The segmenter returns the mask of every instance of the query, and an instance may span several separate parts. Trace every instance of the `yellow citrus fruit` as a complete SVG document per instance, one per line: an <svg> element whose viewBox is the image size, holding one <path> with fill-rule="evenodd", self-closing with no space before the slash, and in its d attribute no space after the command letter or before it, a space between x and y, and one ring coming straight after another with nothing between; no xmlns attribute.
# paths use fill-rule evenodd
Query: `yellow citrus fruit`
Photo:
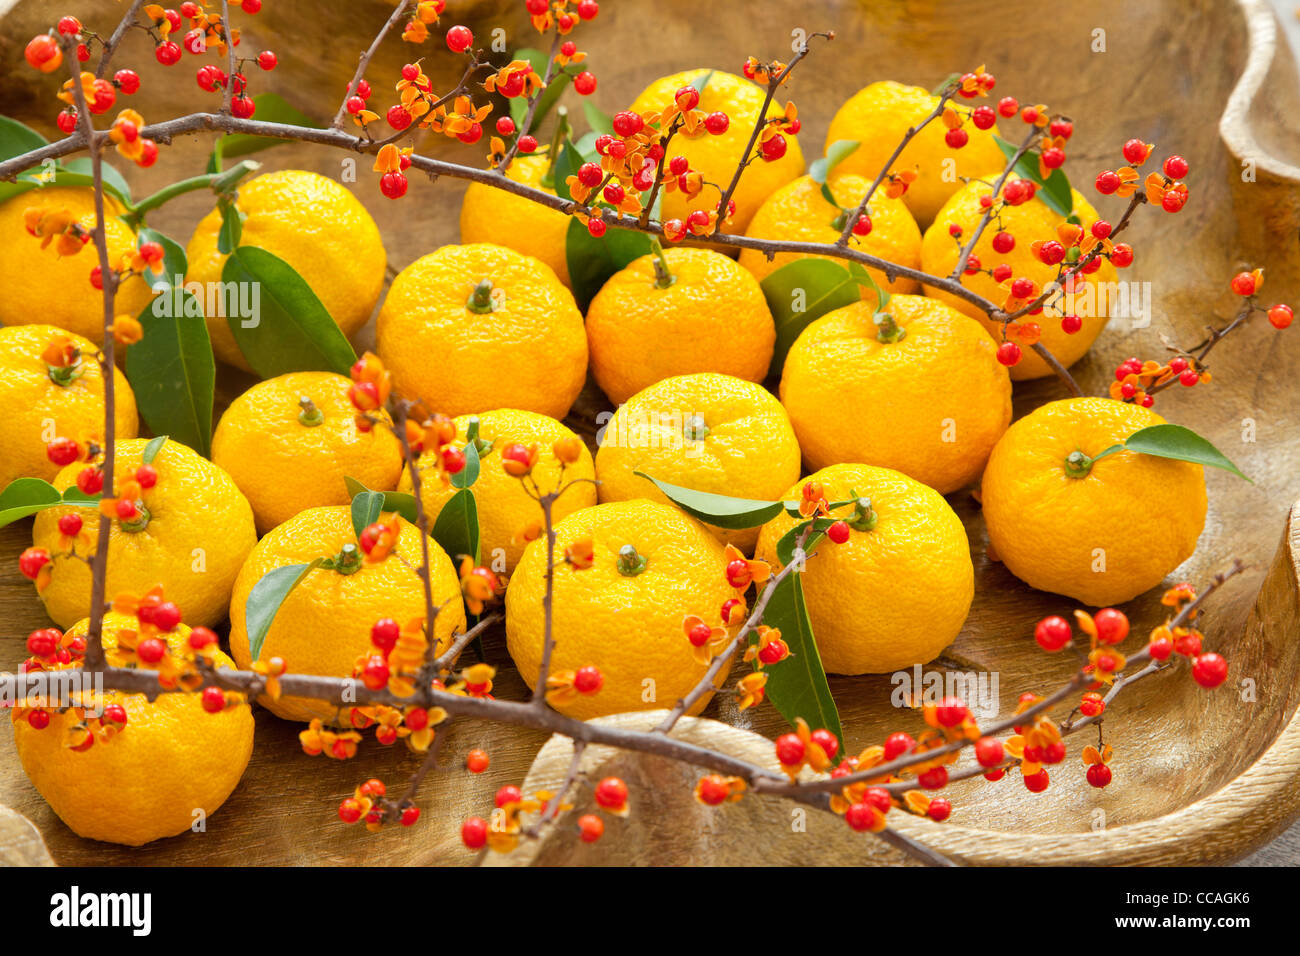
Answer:
<svg viewBox="0 0 1300 956"><path fill-rule="evenodd" d="M376 621L389 617L404 626L413 619L426 617L423 585L417 571L423 560L418 528L399 517L398 545L383 560L347 573L321 568L313 569L284 599L265 638L259 659L282 658L293 673L344 677L352 675L357 659L375 652L369 635ZM264 575L277 568L340 555L345 545L357 546L348 506L310 508L269 532L252 551L239 574L230 603L230 652L242 669L252 665L246 615L249 594ZM453 633L464 629L466 619L456 572L442 549L430 538L428 542L434 607L442 606L433 628L440 652L449 645ZM332 723L347 716L326 702L286 696L277 701L262 696L261 703L281 718L307 722L316 717Z"/></svg>
<svg viewBox="0 0 1300 956"><path fill-rule="evenodd" d="M384 285L386 257L378 227L360 201L345 187L317 173L301 170L283 170L258 176L239 184L236 207L248 217L243 221L240 245L260 247L286 261L308 284L345 335L351 336L368 321ZM200 221L186 249L188 263L187 282L220 282L227 257L217 250L222 217L216 208ZM207 324L214 352L223 362L249 370L223 315L207 315Z"/></svg>
<svg viewBox="0 0 1300 956"><path fill-rule="evenodd" d="M610 278L591 302L586 320L594 377L609 399L617 405L644 388L670 376L702 372L716 372L760 382L766 375L772 356L775 337L774 321L758 282L753 275L724 254L708 249L676 248L665 251L666 268L654 254L640 257ZM670 278L660 279L658 269L662 269Z"/></svg>
<svg viewBox="0 0 1300 956"><path fill-rule="evenodd" d="M566 239L571 217L522 197L484 183L471 183L465 193L461 208L460 227L462 244L496 243L539 259L553 270L563 284L570 285L566 254ZM510 180L554 194L554 187L542 184L550 163L546 157L515 157L505 174Z"/></svg>
<svg viewBox="0 0 1300 956"><path fill-rule="evenodd" d="M89 340L48 325L27 325L0 328L0 406L6 409L7 420L0 434L0 491L17 477L53 478L60 469L48 457L46 445L56 437L80 441L89 436L102 437L104 429L104 382L101 368L95 357L98 348ZM114 369L116 437L133 439L137 433L137 410L133 393L122 371ZM81 353L72 365L52 367L43 358L44 351L62 335Z"/></svg>
<svg viewBox="0 0 1300 956"><path fill-rule="evenodd" d="M875 307L863 301L831 312L813 321L793 344L784 367L780 393L809 467L815 469L846 461L871 464L898 470L944 494L976 481L996 441L1006 429L1011 417L1011 384L1006 368L997 361L995 342L979 323L935 300L918 295L891 296L886 309L903 338L892 341L889 327L874 324Z"/></svg>
<svg viewBox="0 0 1300 956"><path fill-rule="evenodd" d="M141 595L159 584L192 626L212 626L224 617L236 575L256 540L253 512L244 496L227 473L178 441L165 441L151 464L157 473L156 485L141 492L142 517L126 522L113 517L109 543L106 595L110 598L122 592ZM40 594L50 617L63 628L78 620L89 609L92 573L83 557L94 552L100 517L94 507L60 506L37 513L33 529L33 544L54 554L49 584ZM119 441L114 462L116 487L120 490L141 465L146 439ZM58 528L59 517L73 512L83 517L83 527L75 542L76 557L69 553L74 544ZM73 463L59 472L52 483L60 491L74 486L84 463Z"/></svg>
<svg viewBox="0 0 1300 956"><path fill-rule="evenodd" d="M330 372L294 372L261 382L234 399L221 417L212 441L212 461L227 471L249 500L261 535L309 507L349 504L350 495L344 478L353 477L371 490L393 490L401 473L403 461L400 444L388 425L387 413L379 412L384 421L363 432L356 427L356 411L348 396L351 380Z"/></svg>
<svg viewBox="0 0 1300 956"><path fill-rule="evenodd" d="M750 237L806 242L835 243L841 234L843 209L854 211L871 184L869 180L852 174L833 176L827 184L839 206L830 204L821 193L821 185L808 176L801 177L774 192L763 204L753 218L746 233ZM870 204L871 233L864 237L852 236L850 247L910 268L920 269L921 232L905 203L900 199L891 199L878 190ZM744 249L738 261L761 281L774 271L804 256L791 253L778 253L772 260L758 250ZM913 280L900 277L890 282L881 270L867 269L873 279L888 292L908 293L916 291L919 285ZM862 296L874 300L874 293L864 287ZM826 258L845 266L845 261L823 256L812 258Z"/></svg>
<svg viewBox="0 0 1300 956"><path fill-rule="evenodd" d="M772 501L781 495L800 475L800 450L784 408L763 386L721 374L705 373L668 378L637 393L621 406L602 431L596 462L602 502L644 498L667 504L669 500L652 482L635 474L639 471L678 486L741 498ZM731 530L708 526L720 540L751 553L758 536L758 528Z"/></svg>
<svg viewBox="0 0 1300 956"><path fill-rule="evenodd" d="M4 254L0 258L0 286L6 291L0 298L0 323L7 325L44 324L73 332L98 344L103 342L103 293L91 285L90 274L99 262L94 242L84 245L81 252L70 256L59 256L53 244L42 249L42 240L27 233L23 215L28 208L43 207L51 211L67 210L87 231L97 226L93 190L82 187L52 187L25 191L0 205L0 240L4 245ZM124 209L111 195L105 195L106 233L110 263L116 266L122 256L136 247L135 234L117 217ZM140 276L132 276L118 288L115 301L115 313L137 317L153 298L150 289Z"/></svg>
<svg viewBox="0 0 1300 956"><path fill-rule="evenodd" d="M1157 585L1192 554L1206 518L1207 497L1201 465L1123 450L1088 462L1140 429L1165 423L1162 417L1135 404L1095 397L1062 400L1043 405L1011 426L992 452L982 483L982 504L992 550L1011 572L1033 587L1064 595L1094 606L1120 604Z"/></svg>
<svg viewBox="0 0 1300 956"><path fill-rule="evenodd" d="M495 244L447 245L405 267L392 283L377 322L378 353L392 374L394 388L402 397L423 402L430 411L454 416L504 407L515 407L562 419L586 382L587 344L582 317L570 292L544 262Z"/></svg>
<svg viewBox="0 0 1300 956"><path fill-rule="evenodd" d="M824 538L809 557L801 579L814 635L826 671L842 674L885 673L925 663L935 658L959 634L973 599L974 578L967 537L960 519L936 491L898 472L868 465L840 463L813 473L785 495L797 499L806 482L820 482L830 502L856 497L869 500L869 510L837 508L836 515L850 521L850 538L841 545ZM784 512L762 527L756 556L777 566L776 544L796 522Z"/></svg>
<svg viewBox="0 0 1300 956"><path fill-rule="evenodd" d="M251 757L255 724L247 704L232 705L214 715L203 711L199 693L163 692L151 704L145 695L106 691L99 703L87 696L84 704L121 705L128 721L110 740L95 740L88 750L77 752L67 746L64 734L79 722L73 711L51 712L49 725L37 731L24 719L13 720L14 743L25 773L61 820L82 838L135 846L186 832L197 821L216 812L236 787ZM116 647L119 630L139 628L136 617L111 611L104 617L103 644L108 651ZM179 652L191 629L183 625L166 637L173 652ZM89 619L76 623L68 633L85 636ZM216 658L218 668L233 668L233 662L218 650Z"/></svg>
<svg viewBox="0 0 1300 956"><path fill-rule="evenodd" d="M747 79L727 72L699 69L668 75L653 82L637 97L630 109L636 113L660 112L673 103L676 90L707 79L696 108L706 113L725 111L731 123L722 135L713 135L701 129L693 137L680 132L673 138L667 157L685 156L693 169L703 174L704 180L726 189L744 155L765 97L765 91ZM734 194L735 211L723 231L743 232L760 205L773 191L803 173L804 161L797 137L786 134L787 152L772 163L759 159L747 167ZM662 219L683 219L693 210L714 211L721 197L720 191L707 186L688 202L680 190L662 193ZM778 96L769 110L769 116L780 116L783 99Z"/></svg>
<svg viewBox="0 0 1300 956"><path fill-rule="evenodd" d="M841 140L858 141L859 147L835 167L836 172L856 174L874 180L911 127L923 121L936 107L939 98L921 88L883 80L860 89L841 106L830 123L826 140L826 148ZM956 150L945 144L946 126L938 119L925 126L904 149L889 171L914 170L918 175L903 197L921 226L930 224L946 200L963 185L963 177L975 176L1000 165L1005 159L995 140L997 127L982 132L969 122L962 127L969 135L968 143Z"/></svg>
<svg viewBox="0 0 1300 956"><path fill-rule="evenodd" d="M671 707L701 681L707 666L697 661L683 628L684 617L692 614L719 625L721 605L736 594L726 581L724 548L703 525L672 507L641 499L596 505L573 513L557 524L553 674L595 665L605 679L599 692L556 705L564 714L584 720L615 713ZM538 677L543 646L546 540L531 542L509 583L506 599L508 649L521 675L531 688ZM591 542L594 564L581 570L563 560L565 549L583 539ZM626 555L634 567L643 557L644 569L628 575L619 570L622 550L630 546L636 553ZM693 715L703 710L712 694L706 694L687 712ZM721 686L728 669L722 668L714 685Z"/></svg>
<svg viewBox="0 0 1300 956"><path fill-rule="evenodd" d="M1040 288L1056 280L1057 268L1040 262L1031 251L1032 241L1057 239L1057 228L1066 221L1037 197L1020 205L1002 207L998 222L990 222L973 251L986 271L1004 263L1012 267L1014 277L1030 277ZM969 238L984 213L978 199L992 190L985 182L971 181L949 199L926 232L922 244L923 270L936 275L950 275L959 255L958 243L949 235L949 224L957 224ZM1061 309L1048 305L1039 316L1027 316L1021 321L1037 323L1041 329L1041 343L1067 367L1083 356L1106 324L1106 295L1089 295L1086 301L1095 302L1097 315L1084 315L1082 328L1074 334L1065 333L1060 324ZM962 285L1001 306L1009 293L986 272L963 276ZM1002 339L1002 324L990 321L978 307L944 291L927 287L927 293L982 321L998 341ZM1044 361L1026 346L1021 361L1010 370L1013 381L1036 378L1054 374ZM1081 277L1093 288L1075 293L1080 298L1095 291L1098 283L1114 283L1117 271L1105 259L1096 273ZM1072 191L1074 213L1086 228L1099 218L1096 211L1077 191ZM1009 233L1016 242L1008 253L997 253L992 244L999 231ZM996 181L996 173L982 177L989 183Z"/></svg>
<svg viewBox="0 0 1300 956"><path fill-rule="evenodd" d="M497 409L474 416L464 415L455 419L458 437L451 445L463 449L470 419L479 420L478 438L491 446L480 451L480 473L472 488L480 526L481 563L500 573L513 571L527 543L526 528L535 538L543 515L539 504L528 492L534 481L544 494L557 488L561 481L573 484L553 504L553 518L556 522L576 510L596 504L595 472L591 454L572 431L558 421L541 414L514 409ZM442 482L432 461L421 458L422 497L431 525L458 489ZM538 446L538 460L527 483L506 473L502 466L501 449L512 443ZM577 462L563 467L551 451L555 443L564 439L575 439L581 445ZM400 490L410 492L413 486L408 471L401 475ZM429 452L429 460L437 453Z"/></svg>

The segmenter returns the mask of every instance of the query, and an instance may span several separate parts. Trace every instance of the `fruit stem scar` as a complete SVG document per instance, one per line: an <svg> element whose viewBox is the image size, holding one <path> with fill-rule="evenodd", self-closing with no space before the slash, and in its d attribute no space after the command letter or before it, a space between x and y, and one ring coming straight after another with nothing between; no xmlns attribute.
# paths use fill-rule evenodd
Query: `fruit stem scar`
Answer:
<svg viewBox="0 0 1300 956"><path fill-rule="evenodd" d="M340 551L334 558L322 563L322 567L331 569L340 574L349 575L359 570L363 563L361 555L356 545L349 543L343 545Z"/></svg>
<svg viewBox="0 0 1300 956"><path fill-rule="evenodd" d="M883 343L896 343L903 340L906 335L906 329L898 324L891 312L876 312L873 317L873 322L878 326L877 340Z"/></svg>
<svg viewBox="0 0 1300 956"><path fill-rule="evenodd" d="M638 553L637 549L631 543L620 548L617 563L617 569L622 576L633 577L643 572L647 568L648 559Z"/></svg>
<svg viewBox="0 0 1300 956"><path fill-rule="evenodd" d="M878 523L879 517L872 507L871 498L859 497L854 501L854 514L844 520L852 528L859 531L869 531L874 529Z"/></svg>
<svg viewBox="0 0 1300 956"><path fill-rule="evenodd" d="M697 414L688 417L683 424L683 434L687 441L694 442L702 441L710 435L710 429L702 416Z"/></svg>
<svg viewBox="0 0 1300 956"><path fill-rule="evenodd" d="M1090 473L1094 460L1078 449L1066 457L1064 465L1066 475L1075 479L1085 477Z"/></svg>
<svg viewBox="0 0 1300 956"><path fill-rule="evenodd" d="M137 513L135 517L130 519L119 519L118 524L121 531L132 534L143 532L149 524L151 514L141 501L136 503Z"/></svg>
<svg viewBox="0 0 1300 956"><path fill-rule="evenodd" d="M675 283L676 278L670 271L664 250L657 239L652 239L651 244L654 257L653 262L655 274L655 284L657 288L666 289Z"/></svg>
<svg viewBox="0 0 1300 956"><path fill-rule="evenodd" d="M309 396L300 396L298 403L301 409L298 419L299 423L308 427L313 427L322 423L324 419L323 413L313 402Z"/></svg>
<svg viewBox="0 0 1300 956"><path fill-rule="evenodd" d="M467 309L478 314L485 314L495 311L500 307L502 296L497 294L491 279L485 278L478 282L466 303Z"/></svg>

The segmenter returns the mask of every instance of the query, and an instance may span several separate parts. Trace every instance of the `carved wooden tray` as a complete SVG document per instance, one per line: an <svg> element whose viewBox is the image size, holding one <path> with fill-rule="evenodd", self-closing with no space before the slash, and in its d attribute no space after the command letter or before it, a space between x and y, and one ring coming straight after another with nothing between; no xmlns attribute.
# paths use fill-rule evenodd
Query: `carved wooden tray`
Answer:
<svg viewBox="0 0 1300 956"><path fill-rule="evenodd" d="M887 77L931 87L954 71L986 63L1004 91L1070 112L1077 122L1068 169L1091 196L1084 172L1117 165L1119 144L1134 135L1190 158L1193 199L1179 216L1139 215L1132 234L1139 259L1127 277L1152 283L1153 322L1149 329L1114 321L1074 372L1087 391L1100 394L1121 358L1156 352L1161 333L1186 343L1236 308L1226 280L1239 268L1266 265L1269 298L1300 300L1300 183L1296 69L1262 0L1159 0L1135 9L1123 0L1045 8L1041 2L769 0L759 21L740 0L710 3L707 16L725 29L700 31L701 5L693 0L604 3L601 18L581 39L600 78L597 105L618 110L656 76L699 65L735 70L748 53L780 57L794 28L837 31L837 38L796 73L788 91L799 106L805 154L817 154L834 108L866 82ZM1208 695L1183 678L1145 680L1122 695L1108 713L1116 783L1101 793L1083 784L1082 771L1058 774L1047 794L1033 796L1008 777L1000 789L955 785L950 823L890 816L897 828L959 861L974 863L1189 863L1230 861L1250 853L1300 815L1300 512L1291 507L1300 496L1300 344L1258 323L1216 349L1213 386L1161 395L1159 411L1207 436L1255 479L1250 485L1220 472L1209 473L1210 511L1198 552L1176 576L1202 582L1239 557L1250 567L1210 600L1206 635L1232 662L1228 685ZM0 732L0 801L33 821L58 864L284 864L471 863L457 836L461 818L488 810L496 787L524 779L547 738L539 732L459 721L446 742L449 759L479 745L492 753L492 769L477 778L457 769L430 776L421 795L426 815L417 830L371 834L335 823L336 804L368 775L395 781L415 768L414 756L368 743L357 760L341 763L302 755L294 726L259 711L254 759L236 793L208 822L208 830L130 849L81 840L55 817L19 769L8 732ZM529 851L544 862L807 863L806 843L791 833L789 805L762 799L708 812L688 798L693 772L619 755L621 773L655 785L635 788L642 809L597 846L546 843ZM949 497L968 527L978 576L975 603L964 630L939 664L997 673L1004 710L1023 689L1041 689L1067 677L1068 662L1046 660L1031 642L1033 622L1070 604L1029 589L984 556L985 536L977 504L962 492ZM376 0L333 5L304 36L305 12L327 6L279 0L248 24L245 43L277 49L282 66L265 81L308 113L331 114L362 48L392 7ZM380 223L393 269L457 237L461 182L415 182L403 204L383 200L362 166L355 189ZM51 132L53 113L44 83L19 64L23 43L50 18L48 4L21 0L0 23L0 111ZM30 584L17 575L15 556L30 540L30 521L0 531L0 668L18 664L26 632L47 623ZM887 678L832 679L851 751L905 726L908 718L890 706ZM742 716L716 702L705 715L735 727L699 720L680 730L765 761L781 720L770 708ZM812 813L807 832L823 835L824 862L900 863L897 851ZM503 26L513 47L534 42L519 3L479 0L458 16L482 37ZM197 103L199 94L145 67L145 87L132 104L150 121ZM135 190L200 171L209 140L195 136L168 149L149 178L127 171ZM260 155L268 168L302 167L338 177L345 154L293 145ZM196 192L171 204L150 223L185 240L210 201ZM498 633L485 642L503 697L524 692ZM1016 386L1017 415L1061 393L1044 380ZM1148 628L1161 618L1157 593L1126 606L1137 627ZM572 419L587 434L605 399L589 386ZM391 76L410 52L395 42L382 50L371 73ZM97 23L98 3L70 0L59 10ZM435 143L420 149L474 163L471 148ZM532 775L544 781L564 747L553 742ZM227 399L249 383L227 371L220 385ZM1253 702L1235 690L1253 680Z"/></svg>

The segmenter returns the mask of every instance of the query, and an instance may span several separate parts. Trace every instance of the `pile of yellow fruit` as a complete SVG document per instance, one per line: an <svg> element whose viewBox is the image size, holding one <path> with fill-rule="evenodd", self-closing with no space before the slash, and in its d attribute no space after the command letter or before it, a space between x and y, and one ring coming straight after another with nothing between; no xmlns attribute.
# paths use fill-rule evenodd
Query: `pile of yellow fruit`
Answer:
<svg viewBox="0 0 1300 956"><path fill-rule="evenodd" d="M579 718L673 705L705 672L681 625L690 614L711 622L737 593L726 574L736 550L779 566L776 544L795 521L784 512L759 529L706 526L675 506L644 474L681 487L759 501L798 500L807 481L820 482L828 499L858 502L844 541L823 540L802 575L814 631L827 671L843 674L883 673L931 661L961 633L975 592L971 540L947 496L980 487L991 553L1027 584L1096 605L1122 602L1157 584L1192 552L1206 513L1201 467L1121 451L1077 475L1066 464L1074 451L1091 457L1161 418L1138 406L1100 398L1054 402L1011 424L1012 378L1047 374L1033 355L1012 373L998 361L992 326L963 300L872 273L890 297L883 327L874 293L812 321L768 380L777 330L760 282L796 257L672 247L635 260L607 281L582 314L571 290L564 248L567 217L478 183L464 194L460 244L433 250L400 269L377 315L377 349L397 396L454 419L453 450L475 441L481 473L473 488L481 531L481 562L504 579L507 647L526 682L535 680L542 647L547 544L529 485L505 471L503 450L521 446L541 449L530 479L543 492L571 482L555 506L557 552L582 556L556 568L554 670L599 667L603 691L556 705ZM70 504L40 512L32 528L35 547L86 555L101 520L112 520L108 595L162 586L194 628L230 620L230 653L241 668L254 664L245 605L267 571L342 553L354 540L347 478L375 491L412 492L413 474L382 410L374 427L359 428L344 375L300 371L257 383L232 401L217 422L210 460L171 440L146 464L129 385L117 380L118 479L150 469L146 514L122 520ZM167 697L128 700L130 748L96 748L97 773L76 770L78 754L50 752L53 735L16 724L17 748L36 785L73 830L94 838L135 844L188 828L188 807L217 808L247 762L252 733L246 705L223 715L221 747L197 751L187 735L206 715ZM17 416L0 434L0 478L43 477L62 490L80 483L84 461L52 467L45 450L54 435L79 438L102 430L104 390L96 363L64 382L49 361L49 346L64 334L88 357L100 333L84 275L22 235L22 195L0 206L7 253L0 261L0 393ZM370 320L383 289L386 255L373 219L347 189L315 173L285 169L239 185L244 241L279 255L303 276L347 336ZM861 144L831 172L829 203L794 144L784 158L746 171L728 229L753 236L831 242L904 131L934 109L934 95L893 83L876 83L855 94L834 117L827 140ZM386 559L354 570L312 569L286 601L260 646L260 660L281 656L293 672L349 676L378 619L423 615L420 533L402 521L398 545ZM958 253L948 227L971 228L980 214L977 179L1002 169L993 131L976 130L955 155L933 123L895 163L919 174L903 197L872 199L872 231L852 246L928 273L948 274ZM700 108L728 112L731 133L674 141L707 180L729 180L764 96L748 79L712 72ZM55 624L83 628L92 580L86 561L64 555L43 572L39 595ZM465 626L458 558L428 541L439 647ZM576 434L563 421L591 377L607 399L595 443L562 466L550 450ZM189 246L190 280L220 279L225 256L217 250L218 211L199 222ZM1051 234L1065 220L1035 199L1010 211L1026 239L1007 262L1030 274L1029 237ZM414 459L430 528L453 495L432 452ZM219 764L205 793L161 794L133 783L109 795L115 780L204 775ZM268 698L271 710L285 720L337 722L340 712L320 702ZM1043 340L1066 365L1081 357L1105 320L1074 336L1044 329ZM632 108L648 110L704 72L669 75L648 87ZM248 369L224 318L208 317L219 360ZM540 185L546 160L520 156L506 173L517 182ZM85 190L49 189L45 196L94 221ZM20 291L48 287L35 275L77 292L35 306ZM148 292L130 283L118 293L124 310L142 308ZM663 196L663 217L686 215L689 200L677 191ZM1076 193L1073 212L1087 225L1097 214ZM991 280L980 274L969 287L992 297ZM125 241L114 219L109 245ZM132 624L115 617L109 636ZM955 157L957 178L940 172Z"/></svg>

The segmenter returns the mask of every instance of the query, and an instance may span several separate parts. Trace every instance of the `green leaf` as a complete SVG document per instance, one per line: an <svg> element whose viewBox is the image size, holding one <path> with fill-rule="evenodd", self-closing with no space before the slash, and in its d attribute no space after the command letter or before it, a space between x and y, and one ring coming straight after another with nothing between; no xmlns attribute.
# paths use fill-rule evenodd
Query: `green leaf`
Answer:
<svg viewBox="0 0 1300 956"><path fill-rule="evenodd" d="M798 521L794 526L779 539L776 548L776 555L782 566L788 564L793 558L798 539L809 525L813 525L813 531L809 536L804 548L805 554L810 554L824 536L825 532L837 519L826 517Z"/></svg>
<svg viewBox="0 0 1300 956"><path fill-rule="evenodd" d="M940 83L931 90L931 95L936 96L941 96L944 91L952 84L960 79L963 74L955 72L952 73Z"/></svg>
<svg viewBox="0 0 1300 956"><path fill-rule="evenodd" d="M459 489L469 489L479 477L481 465L477 442L474 440L477 436L477 420L474 420L473 434L467 434L467 441L463 449L466 461L465 466L460 472L450 477L451 485Z"/></svg>
<svg viewBox="0 0 1300 956"><path fill-rule="evenodd" d="M591 130L598 135L604 134L613 135L612 118L607 114L592 104L589 100L585 100L582 105L584 115Z"/></svg>
<svg viewBox="0 0 1300 956"><path fill-rule="evenodd" d="M154 229L147 227L140 227L138 234L141 241L156 241L164 248L164 255L157 272L150 270L144 276L155 292L166 292L179 281L182 284L188 268L188 263L184 248L173 239Z"/></svg>
<svg viewBox="0 0 1300 956"><path fill-rule="evenodd" d="M567 72L557 71L549 84L541 94L531 128L527 130L520 128L520 134L536 131L571 81L571 77ZM514 59L523 59L528 61L538 76L545 76L550 55L540 50L529 47L515 51ZM516 119L516 124L520 123L526 114L527 104L525 97L520 97L512 102L512 114L516 102L521 104L524 108Z"/></svg>
<svg viewBox="0 0 1300 956"><path fill-rule="evenodd" d="M1210 442L1193 431L1183 426L1168 423L1146 427L1136 432L1124 442L1125 449L1153 456L1185 461L1221 469L1250 481L1248 477Z"/></svg>
<svg viewBox="0 0 1300 956"><path fill-rule="evenodd" d="M50 163L20 173L13 182L0 182L0 202L29 190L56 186L69 187L93 187L93 176L88 172L75 171L55 163ZM129 195L124 195L107 172L111 167L104 163L103 185L106 193L115 195L125 203L130 204Z"/></svg>
<svg viewBox="0 0 1300 956"><path fill-rule="evenodd" d="M874 292L877 302L876 308L878 312L884 311L891 297L890 293L885 290L877 283L864 266L856 262L849 262L847 266L850 275L860 285L868 287Z"/></svg>
<svg viewBox="0 0 1300 956"><path fill-rule="evenodd" d="M708 85L715 71L710 69L705 73L690 84L698 92L702 95L705 89Z"/></svg>
<svg viewBox="0 0 1300 956"><path fill-rule="evenodd" d="M221 224L218 234L218 252L224 255L228 255L238 247L242 234L242 224L246 216L232 201L223 200L218 203L221 213Z"/></svg>
<svg viewBox="0 0 1300 956"><path fill-rule="evenodd" d="M221 279L231 288L253 288L257 293L255 315L248 319L232 314L226 315L227 322L246 360L259 375L267 379L292 371L322 370L347 375L356 358L353 348L307 282L286 262L268 251L252 246L240 246L227 258Z"/></svg>
<svg viewBox="0 0 1300 956"><path fill-rule="evenodd" d="M780 713L792 724L801 716L813 730L823 728L834 734L844 748L844 738L837 709L820 659L803 593L800 575L794 572L778 583L763 615L763 624L779 629L791 652L785 660L765 668L767 696Z"/></svg>
<svg viewBox="0 0 1300 956"><path fill-rule="evenodd" d="M210 453L215 382L215 363L201 305L191 293L174 289L155 298L138 316L144 331L143 339L126 351L125 370L141 415L153 433L169 436L207 457Z"/></svg>
<svg viewBox="0 0 1300 956"><path fill-rule="evenodd" d="M106 161L101 161L101 179L106 190L115 194L129 204L131 200L131 194L129 185L124 177L116 168ZM71 173L85 175L93 182L93 163L89 157L80 157L61 163L61 168Z"/></svg>
<svg viewBox="0 0 1300 956"><path fill-rule="evenodd" d="M576 176L579 168L583 162L583 158L577 147L566 142L562 146L553 170L553 187L558 197L567 200L572 200L572 195L566 180L570 176Z"/></svg>
<svg viewBox="0 0 1300 956"><path fill-rule="evenodd" d="M783 511L783 504L779 501L773 502L739 498L690 489L661 481L641 471L634 471L635 474L652 482L672 501L692 516L715 526L732 530L755 527L763 524Z"/></svg>
<svg viewBox="0 0 1300 956"><path fill-rule="evenodd" d="M652 252L651 239L647 234L627 229L611 228L599 239L591 236L586 226L575 218L570 221L566 238L566 258L571 280L571 286L579 308L585 312L591 301L607 280L634 260Z"/></svg>
<svg viewBox="0 0 1300 956"><path fill-rule="evenodd" d="M64 503L61 494L48 482L34 477L22 477L10 482L0 494L0 528L52 506Z"/></svg>
<svg viewBox="0 0 1300 956"><path fill-rule="evenodd" d="M314 128L322 128L320 124L291 105L276 93L265 92L252 97L255 105L255 120ZM222 159L234 158L288 142L282 139L244 134L228 134L217 140L213 156L209 161L208 172L220 171Z"/></svg>
<svg viewBox="0 0 1300 956"><path fill-rule="evenodd" d="M432 536L452 560L454 565L459 563L459 558L466 555L471 556L476 566L480 560L480 530L476 502L472 491L464 487L453 494L438 515L431 532Z"/></svg>
<svg viewBox="0 0 1300 956"><path fill-rule="evenodd" d="M788 351L800 334L812 321L829 312L852 304L861 298L857 281L847 268L824 259L803 258L787 264L771 273L760 284L776 323L776 342L769 374L780 375Z"/></svg>
<svg viewBox="0 0 1300 956"><path fill-rule="evenodd" d="M1071 186L1062 168L1054 169L1045 181L1040 174L1037 161L1032 152L1022 157L1014 168L1017 174L1036 183L1040 188L1037 195L1055 212L1063 217L1070 217L1073 212L1073 198ZM1016 154L1018 147L995 135L995 141L1008 160Z"/></svg>
<svg viewBox="0 0 1300 956"><path fill-rule="evenodd" d="M351 519L358 540L366 527L379 520L385 499L382 492L371 491L367 490L357 494L351 500Z"/></svg>
<svg viewBox="0 0 1300 956"><path fill-rule="evenodd" d="M833 168L854 152L859 147L859 141L853 140L838 140L828 147L825 156L813 162L809 168L809 174L814 181L824 185ZM838 205L833 198L829 199L833 205Z"/></svg>
<svg viewBox="0 0 1300 956"><path fill-rule="evenodd" d="M393 491L381 492L372 492L365 485L355 478L346 476L345 483L350 497L354 498L361 494L372 493L382 494L383 500L381 512L396 512L408 521L414 524L417 520L414 496L409 493Z"/></svg>
<svg viewBox="0 0 1300 956"><path fill-rule="evenodd" d="M48 140L37 131L14 119L0 115L0 160L6 160L38 149L48 144Z"/></svg>
<svg viewBox="0 0 1300 956"><path fill-rule="evenodd" d="M165 433L150 440L147 444L142 455L142 464L152 464L158 453L169 438Z"/></svg>
<svg viewBox="0 0 1300 956"><path fill-rule="evenodd" d="M274 569L262 576L249 593L245 609L245 626L249 641L251 659L255 661L259 658L264 640L283 602L295 587L313 570L326 559L318 558L309 563L285 566Z"/></svg>

